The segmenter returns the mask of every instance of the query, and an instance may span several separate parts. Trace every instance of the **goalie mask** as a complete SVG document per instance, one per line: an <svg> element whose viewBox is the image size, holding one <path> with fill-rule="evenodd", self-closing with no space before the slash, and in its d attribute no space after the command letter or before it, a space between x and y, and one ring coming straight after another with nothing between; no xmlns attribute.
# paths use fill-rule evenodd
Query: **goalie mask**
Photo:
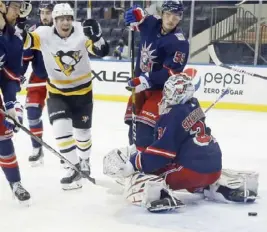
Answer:
<svg viewBox="0 0 267 232"><path fill-rule="evenodd" d="M168 112L168 108L171 106L179 104L183 104L185 103L192 98L194 93L195 93L195 88L193 84L192 83L191 79L188 75L184 73L180 73L172 76L167 80L164 86L163 92L163 96L161 101L159 104L159 114L163 114Z"/></svg>

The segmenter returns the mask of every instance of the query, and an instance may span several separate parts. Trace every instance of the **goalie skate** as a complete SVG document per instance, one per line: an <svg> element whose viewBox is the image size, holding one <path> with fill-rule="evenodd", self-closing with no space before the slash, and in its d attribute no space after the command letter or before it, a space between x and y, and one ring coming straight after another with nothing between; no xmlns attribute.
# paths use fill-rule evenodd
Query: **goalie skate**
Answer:
<svg viewBox="0 0 267 232"><path fill-rule="evenodd" d="M10 186L12 190L14 198L21 204L26 205L24 206L28 206L30 204L29 200L30 202L30 195L28 191L22 186L20 182L13 182L15 183L10 183Z"/></svg>
<svg viewBox="0 0 267 232"><path fill-rule="evenodd" d="M149 212L156 213L166 212L175 210L181 208L185 207L185 204L175 197L170 195L166 190L161 190L161 195L162 195L161 199L153 201L147 204L146 207Z"/></svg>
<svg viewBox="0 0 267 232"><path fill-rule="evenodd" d="M33 152L31 156L29 156L29 161L31 166L34 167L41 166L45 163L43 161L44 155L42 147L38 148L33 148Z"/></svg>
<svg viewBox="0 0 267 232"><path fill-rule="evenodd" d="M67 169L67 171L66 176L62 178L60 182L61 182L62 188L64 190L70 190L82 188L82 178L81 174L71 167ZM78 170L80 170L80 164L77 164L75 165Z"/></svg>

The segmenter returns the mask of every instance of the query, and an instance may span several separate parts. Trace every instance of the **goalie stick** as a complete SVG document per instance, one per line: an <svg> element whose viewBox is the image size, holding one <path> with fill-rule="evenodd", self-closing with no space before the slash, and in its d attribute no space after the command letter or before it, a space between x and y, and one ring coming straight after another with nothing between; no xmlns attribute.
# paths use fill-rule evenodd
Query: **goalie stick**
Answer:
<svg viewBox="0 0 267 232"><path fill-rule="evenodd" d="M213 43L208 46L208 52L211 58L215 64L216 65L239 73L254 77L260 78L266 80L267 80L267 76L262 76L262 75L250 72L247 71L237 66L232 66L225 64L222 63L217 56L215 51Z"/></svg>
<svg viewBox="0 0 267 232"><path fill-rule="evenodd" d="M43 146L53 154L62 160L63 160L68 164L74 169L87 179L92 183L96 185L98 185L105 188L115 188L113 187L118 185L108 180L104 180L96 179L87 175L83 172L80 170L67 159L58 152L48 144L42 140L42 139L35 135L29 130L24 126L18 122L18 121L8 114L1 109L0 108L0 113L4 115L7 118L11 119L15 124L17 126L23 131Z"/></svg>
<svg viewBox="0 0 267 232"><path fill-rule="evenodd" d="M214 101L204 112L206 113L212 108L226 95L230 92L231 88L229 87Z"/></svg>
<svg viewBox="0 0 267 232"><path fill-rule="evenodd" d="M132 139L134 144L136 144L136 99L135 90L133 87L132 92ZM131 68L131 79L134 79L134 68L135 56L134 52L135 46L134 48L135 43L134 41L135 37L135 33L133 28L132 27L131 34Z"/></svg>

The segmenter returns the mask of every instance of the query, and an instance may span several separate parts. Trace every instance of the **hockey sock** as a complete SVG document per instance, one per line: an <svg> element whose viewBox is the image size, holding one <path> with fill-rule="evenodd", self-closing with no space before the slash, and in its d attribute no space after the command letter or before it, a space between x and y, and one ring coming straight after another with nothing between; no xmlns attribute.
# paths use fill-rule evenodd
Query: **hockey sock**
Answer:
<svg viewBox="0 0 267 232"><path fill-rule="evenodd" d="M42 138L43 132L43 123L41 117L42 113L42 109L39 107L28 107L27 109L27 113L30 130L33 134L41 138ZM40 145L38 142L33 139L31 139L32 141L32 145L34 148L38 148L41 147L41 143Z"/></svg>
<svg viewBox="0 0 267 232"><path fill-rule="evenodd" d="M73 164L75 165L75 164L79 163L79 159L76 153L76 142L74 138L73 139L72 124L72 120L67 118L65 119L58 119L53 122L53 129L56 140L57 145L61 154Z"/></svg>
<svg viewBox="0 0 267 232"><path fill-rule="evenodd" d="M5 175L7 180L10 182L17 182L21 180L20 173L17 160L16 157L14 148L13 143L11 139L6 140L0 141L0 165Z"/></svg>
<svg viewBox="0 0 267 232"><path fill-rule="evenodd" d="M90 155L91 151L92 142L91 139L91 129L79 129L75 128L74 131L76 141L77 149L78 147L77 152L78 156L82 159L88 159Z"/></svg>

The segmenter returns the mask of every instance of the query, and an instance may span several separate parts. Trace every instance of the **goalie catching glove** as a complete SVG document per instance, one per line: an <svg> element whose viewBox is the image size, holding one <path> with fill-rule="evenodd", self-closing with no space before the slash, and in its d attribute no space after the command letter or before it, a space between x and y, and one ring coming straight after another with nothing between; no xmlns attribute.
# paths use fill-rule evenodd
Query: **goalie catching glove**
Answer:
<svg viewBox="0 0 267 232"><path fill-rule="evenodd" d="M131 154L131 150L129 147L125 147L127 148L114 149L111 151L104 157L103 162L103 172L104 174L113 178L124 178L129 176L133 174L135 171L132 164L130 163L129 158Z"/></svg>

